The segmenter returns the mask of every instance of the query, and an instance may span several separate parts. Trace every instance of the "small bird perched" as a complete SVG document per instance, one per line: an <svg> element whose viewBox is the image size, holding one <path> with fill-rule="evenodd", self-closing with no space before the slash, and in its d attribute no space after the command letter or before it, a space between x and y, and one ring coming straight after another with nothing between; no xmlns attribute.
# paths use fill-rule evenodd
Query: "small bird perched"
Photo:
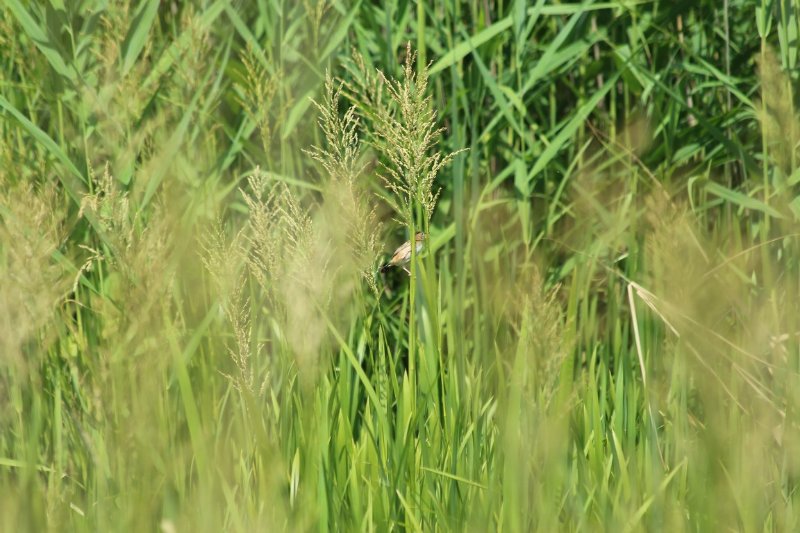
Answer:
<svg viewBox="0 0 800 533"><path fill-rule="evenodd" d="M381 267L380 272L385 272L390 268L394 266L401 266L410 276L410 272L406 266L411 261L411 241L407 241L396 249L390 261ZM416 254L422 251L426 237L423 232L417 232L414 239L416 246Z"/></svg>

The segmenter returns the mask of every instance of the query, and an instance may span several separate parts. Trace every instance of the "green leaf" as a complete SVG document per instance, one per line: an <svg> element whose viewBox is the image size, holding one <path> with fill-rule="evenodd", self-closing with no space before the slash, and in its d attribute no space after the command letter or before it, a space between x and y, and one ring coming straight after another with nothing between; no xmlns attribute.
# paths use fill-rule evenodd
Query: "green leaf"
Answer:
<svg viewBox="0 0 800 533"><path fill-rule="evenodd" d="M174 40L170 46L162 53L149 75L142 84L143 87L147 87L153 84L171 68L176 59L183 55L179 52L188 46L193 38L194 30L188 28L181 33L180 37ZM208 28L219 16L228 4L228 0L216 0L199 18L199 28Z"/></svg>
<svg viewBox="0 0 800 533"><path fill-rule="evenodd" d="M445 69L458 62L476 48L484 44L512 26L512 17L507 17L495 23L455 46L451 51L437 61L431 68L429 72L432 75Z"/></svg>
<svg viewBox="0 0 800 533"><path fill-rule="evenodd" d="M527 92L533 85L547 74L553 71L563 64L567 61L579 55L583 55L584 51L590 47L592 43L585 43L577 48L571 47L570 53L566 54L557 54L572 33L577 23L583 17L582 12L572 16L567 23L550 43L544 53L539 57L528 75L522 93ZM574 45L579 43L570 43Z"/></svg>
<svg viewBox="0 0 800 533"><path fill-rule="evenodd" d="M518 15L511 15L497 21L454 47L451 51L437 61L430 69L430 74L434 74L460 61L474 49L489 41L501 33L511 28ZM619 8L619 4L610 2L590 5L589 1L581 4L574 4L547 6L541 8L537 6L528 9L528 16L536 16L540 13L544 15L576 15L572 18L576 20L586 12ZM632 2L631 5L648 2ZM571 19L570 23L574 26L575 22ZM560 43L564 41L562 37Z"/></svg>
<svg viewBox="0 0 800 533"><path fill-rule="evenodd" d="M286 139L291 135L300 119L302 118L308 109L311 103L311 99L316 92L316 88L312 88L301 97L298 100L292 107L289 112L283 127L282 135L282 139Z"/></svg>
<svg viewBox="0 0 800 533"><path fill-rule="evenodd" d="M346 36L358 13L362 2L358 0L350 10L345 18L341 20L329 40L319 57L320 61L324 60L337 49Z"/></svg>
<svg viewBox="0 0 800 533"><path fill-rule="evenodd" d="M514 115L514 111L496 82L496 78L491 74L478 54L476 52L473 57L486 85L489 89L495 102L503 115L521 138L525 138L526 134L525 130L519 123Z"/></svg>
<svg viewBox="0 0 800 533"><path fill-rule="evenodd" d="M0 94L0 107L9 112L33 138L46 148L49 153L66 166L69 171L69 174L58 173L58 176L65 188L74 201L79 205L86 190L84 186L87 180L65 152L61 148L51 137L32 122L17 109L4 97Z"/></svg>
<svg viewBox="0 0 800 533"><path fill-rule="evenodd" d="M36 46L43 54L55 71L74 84L77 78L75 70L66 63L60 53L56 44L50 38L45 29L38 24L33 17L22 5L18 0L6 0L6 4L20 25Z"/></svg>
<svg viewBox="0 0 800 533"><path fill-rule="evenodd" d="M704 187L708 192L716 196L742 208L758 211L779 219L785 218L780 212L767 204L761 201L736 191L730 189L718 183L709 181Z"/></svg>
<svg viewBox="0 0 800 533"><path fill-rule="evenodd" d="M159 0L142 0L137 9L129 29L122 46L122 72L123 76L127 74L134 65L146 43L150 31L158 11L159 4Z"/></svg>
<svg viewBox="0 0 800 533"><path fill-rule="evenodd" d="M201 97L206 94L206 83L216 70L215 65L217 60L214 60L203 81L198 85L198 89L187 107L181 120L178 124L165 144L164 149L160 157L163 157L163 163L156 166L154 173L149 177L140 208L141 209L148 204L164 177L171 167L170 162L179 151L186 136L190 124Z"/></svg>
<svg viewBox="0 0 800 533"><path fill-rule="evenodd" d="M575 133L580 126L584 124L585 121L601 100L609 91L614 86L621 72L617 72L607 80L603 86L593 94L591 98L587 101L577 110L573 116L562 128L557 135L545 149L537 160L529 174L528 178L531 182L546 167L559 151Z"/></svg>

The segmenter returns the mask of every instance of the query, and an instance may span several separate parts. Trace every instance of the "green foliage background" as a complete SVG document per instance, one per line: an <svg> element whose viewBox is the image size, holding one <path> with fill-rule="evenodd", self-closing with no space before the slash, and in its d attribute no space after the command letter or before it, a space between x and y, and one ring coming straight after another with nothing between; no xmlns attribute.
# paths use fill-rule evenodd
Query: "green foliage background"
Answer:
<svg viewBox="0 0 800 533"><path fill-rule="evenodd" d="M796 530L800 457L800 327L798 250L800 122L795 108L800 10L797 0L590 1L201 1L3 0L0 16L0 525L2 531L543 530ZM414 228L428 233L426 249L405 272L376 273L381 262Z"/></svg>

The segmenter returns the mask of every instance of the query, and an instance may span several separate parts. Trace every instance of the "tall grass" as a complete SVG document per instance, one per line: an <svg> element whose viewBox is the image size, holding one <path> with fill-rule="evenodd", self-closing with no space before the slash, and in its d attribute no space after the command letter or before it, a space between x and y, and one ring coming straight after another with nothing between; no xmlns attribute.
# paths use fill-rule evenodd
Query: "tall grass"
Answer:
<svg viewBox="0 0 800 533"><path fill-rule="evenodd" d="M800 466L800 305L797 72L798 5L794 2L383 2L157 2L5 2L0 15L0 525L2 531L542 530L796 530ZM426 246L405 271L378 273L382 260L417 230L427 233Z"/></svg>

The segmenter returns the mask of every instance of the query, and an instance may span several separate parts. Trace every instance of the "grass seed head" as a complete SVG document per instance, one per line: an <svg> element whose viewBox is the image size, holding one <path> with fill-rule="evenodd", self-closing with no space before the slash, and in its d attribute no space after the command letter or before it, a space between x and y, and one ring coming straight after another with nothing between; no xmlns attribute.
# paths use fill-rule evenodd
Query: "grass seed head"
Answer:
<svg viewBox="0 0 800 533"><path fill-rule="evenodd" d="M64 237L63 227L65 212L59 201L59 194L54 186L35 187L29 183L0 189L0 303L0 364L23 371L39 363L32 353L27 353L26 346L38 335L40 341L45 341L44 329L56 314L59 305L67 295L71 284L68 274L60 263L55 260L53 254L61 247ZM40 348L36 353L44 354Z"/></svg>
<svg viewBox="0 0 800 533"><path fill-rule="evenodd" d="M434 188L434 182L440 170L450 163L458 152L444 153L439 150L439 142L443 129L437 126L437 115L428 92L428 68L415 69L416 54L408 42L401 79L388 78L380 69L376 74L371 73L361 57L356 55L355 62L357 74L351 96L359 103L359 108L370 123L369 133L373 144L382 158L380 164L384 172L382 178L386 187L393 195L396 203L395 208L406 224L410 227L417 206L421 207L425 220L417 221L417 225L427 225L433 214L440 191Z"/></svg>

